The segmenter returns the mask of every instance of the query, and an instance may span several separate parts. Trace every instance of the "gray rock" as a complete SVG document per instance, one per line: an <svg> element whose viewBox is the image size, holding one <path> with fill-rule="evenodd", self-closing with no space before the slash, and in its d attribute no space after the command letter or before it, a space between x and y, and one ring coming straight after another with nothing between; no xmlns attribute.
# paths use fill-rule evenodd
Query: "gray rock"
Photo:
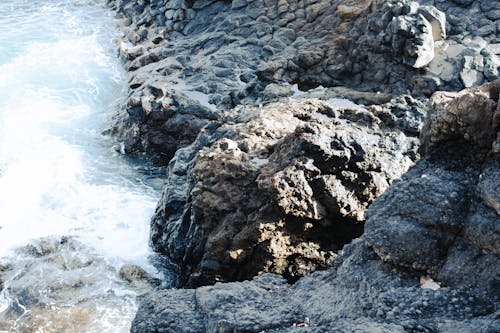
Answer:
<svg viewBox="0 0 500 333"><path fill-rule="evenodd" d="M136 265L130 264L125 264L120 268L119 275L122 279L133 285L139 286L143 289L147 289L147 287L158 287L161 283L159 279L153 277L141 267Z"/></svg>
<svg viewBox="0 0 500 333"><path fill-rule="evenodd" d="M451 0L455 3L462 6L467 6L471 5L474 1L475 0Z"/></svg>
<svg viewBox="0 0 500 333"><path fill-rule="evenodd" d="M217 284L196 289L170 290L153 293L144 298L132 325L132 332L159 332L164 331L187 332L378 332L397 332L442 330L477 331L494 331L500 329L500 323L496 318L493 300L478 297L465 290L450 288L442 288L436 291L421 288L419 284L419 273L403 270L384 263L359 239L346 247L333 268L307 276L294 285L286 285L283 279L267 273L251 281Z"/></svg>
<svg viewBox="0 0 500 333"><path fill-rule="evenodd" d="M472 288L475 292L490 295L495 293L500 263L498 255L500 240L497 228L499 199L496 190L498 186L498 157L492 150L497 125L491 121L498 107L498 97L500 89L500 79L490 84L456 93L437 93L432 100L427 123L422 134L426 155L405 176L402 181L394 183L368 210L364 237L382 259L394 264L428 272L448 285ZM477 279L471 279L472 274L476 275Z"/></svg>
<svg viewBox="0 0 500 333"><path fill-rule="evenodd" d="M272 87L285 87L284 83L297 83L302 88L319 86L342 86L366 93L380 92L399 95L409 90L417 94L429 95L438 88L456 89L462 86L455 71L445 81L430 73L423 75L416 69L405 66L425 67L433 57L434 41L445 38L445 15L456 20L450 21L452 30L464 22L463 8L450 5L450 1L437 2L433 8L429 2L391 1L376 0L347 3L337 0L330 4L321 1L302 4L276 0L261 2L233 1L151 1L146 4L120 0L107 0L108 4L129 20L121 53L130 74L130 101L144 97L150 100L151 107L145 109L129 103L123 107L113 131L125 147L125 153L141 156L145 153L155 161L166 165L177 149L191 143L201 129L224 112L239 104L256 104L271 100L272 95L288 95L286 91L270 91ZM198 93L216 109L211 117L176 108L161 108L161 97L151 98L148 86L161 86L166 96L176 90L165 86L165 82L180 82ZM496 74L492 65L488 65L484 74L480 70L465 68L462 76L467 85L480 81L483 75L489 80ZM198 104L199 100L191 94L186 94L189 104ZM479 9L476 22L489 22ZM395 33L390 24L397 21L402 24ZM487 4L480 3L485 12L491 11ZM254 77L250 80L241 80L242 74ZM218 65L222 60L225 64L222 69ZM176 132L182 133L179 138L174 137Z"/></svg>
<svg viewBox="0 0 500 333"><path fill-rule="evenodd" d="M400 177L414 161L418 144L414 130L397 119L404 116L395 108L379 107L372 112L359 108L347 108L316 100L271 104L262 109L249 107L240 109L236 118L227 119L226 124L214 129L206 129L193 145L178 151L170 164L167 185L151 223L151 242L155 250L172 258L181 268L186 284L193 285L212 283L218 280L239 280L251 277L260 272L275 272L294 280L316 269L330 264L336 250L360 233L364 219L363 214L369 203L386 189L394 178ZM416 122L422 121L422 112L413 114ZM400 123L408 133L408 138L398 126Z"/></svg>

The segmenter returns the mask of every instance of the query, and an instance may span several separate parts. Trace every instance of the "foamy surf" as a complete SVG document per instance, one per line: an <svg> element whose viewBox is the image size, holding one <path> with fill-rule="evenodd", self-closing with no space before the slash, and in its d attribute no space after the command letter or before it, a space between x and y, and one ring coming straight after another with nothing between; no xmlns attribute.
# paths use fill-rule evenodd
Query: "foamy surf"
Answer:
<svg viewBox="0 0 500 333"><path fill-rule="evenodd" d="M114 109L125 94L124 76L112 42L116 33L114 19L100 1L82 0L35 1L3 0L0 4L0 24L3 28L0 42L0 278L5 286L0 297L0 331L67 332L127 332L137 306L134 296L143 291L132 288L119 278L118 269L122 264L133 263L147 268L149 218L153 212L159 193L141 182L140 177L112 147L112 142L101 134L110 120Z"/></svg>

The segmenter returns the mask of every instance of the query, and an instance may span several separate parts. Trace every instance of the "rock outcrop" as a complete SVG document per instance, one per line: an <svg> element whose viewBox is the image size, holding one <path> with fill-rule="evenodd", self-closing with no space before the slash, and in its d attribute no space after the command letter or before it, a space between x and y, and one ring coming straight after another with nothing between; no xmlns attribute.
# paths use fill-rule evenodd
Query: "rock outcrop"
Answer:
<svg viewBox="0 0 500 333"><path fill-rule="evenodd" d="M179 285L193 287L218 281L253 280L182 290L167 290L146 295L132 327L133 332L167 331L190 332L243 331L247 332L346 331L416 332L498 331L498 238L499 123L498 96L500 5L497 1L419 0L332 0L201 1L153 0L145 1L107 0L123 19L124 37L118 51L129 74L129 96L112 130L120 142L117 148L124 154L143 156L167 168L166 185L151 224L151 244L154 250L171 258L181 273ZM427 98L440 89L431 99L426 125L422 130ZM367 106L341 104L341 96ZM456 93L449 93L488 82L494 83ZM292 282L318 269L324 269L288 285L282 277ZM417 151L421 142L422 160Z"/></svg>
<svg viewBox="0 0 500 333"><path fill-rule="evenodd" d="M195 289L167 290L148 295L143 301L132 325L131 332L298 332L493 332L499 330L498 312L493 299L480 297L468 291L449 287L442 287L436 290L422 288L418 274L395 267L385 263L363 244L361 239L346 247L333 268L326 271L313 273L291 286L278 276L267 274L258 277L252 281L233 283L218 283L212 286Z"/></svg>
<svg viewBox="0 0 500 333"><path fill-rule="evenodd" d="M378 196L383 193L392 181L404 174L416 159L419 140L416 136L423 119L422 104L408 97L400 99L399 110L395 101L384 106L368 108L355 107L337 107L335 103L310 99L273 103L263 108L241 107L219 126L207 127L194 144L178 151L170 165L165 189L151 224L151 242L154 249L170 257L179 265L188 285L210 284L218 280L226 281L248 279L262 272L274 272L284 275L292 281L318 268L326 268L331 264L336 252L345 244L362 233L365 209ZM405 120L414 119L413 125L397 122L404 116ZM403 107L408 113L401 113Z"/></svg>
<svg viewBox="0 0 500 333"><path fill-rule="evenodd" d="M132 332L174 331L179 332L218 332L222 331L269 332L332 332L336 331L393 332L495 332L500 330L498 303L498 275L500 271L498 222L499 218L499 166L498 145L500 80L490 84L457 93L438 93L434 95L422 136L424 156L401 180L397 181L369 207L364 235L345 247L330 269L308 275L292 286L276 275L264 274L251 281L221 284L195 289L167 290L150 294L144 299L132 326Z"/></svg>
<svg viewBox="0 0 500 333"><path fill-rule="evenodd" d="M429 95L438 90L455 90L493 80L498 76L499 53L495 13L500 10L498 3L487 0L477 1L465 7L450 1L365 0L305 1L290 0L252 1L193 1L155 0L144 2L121 0L107 0L124 19L125 37L119 49L129 74L130 97L116 121L115 132L121 142L120 150L125 153L145 156L165 165L178 149L192 143L201 129L209 123L222 119L222 113L238 105L256 105L293 94L292 85L297 84L302 91L317 86L354 88L360 91L398 95L410 91L414 95Z"/></svg>
<svg viewBox="0 0 500 333"><path fill-rule="evenodd" d="M484 291L486 295L498 292L498 284L500 244L499 214L500 200L499 194L500 160L498 155L500 110L498 100L500 89L500 79L490 84L456 93L436 93L431 100L427 124L422 134L426 155L402 180L393 184L389 190L370 207L364 237L380 257L395 264L425 271L450 285L457 284Z"/></svg>

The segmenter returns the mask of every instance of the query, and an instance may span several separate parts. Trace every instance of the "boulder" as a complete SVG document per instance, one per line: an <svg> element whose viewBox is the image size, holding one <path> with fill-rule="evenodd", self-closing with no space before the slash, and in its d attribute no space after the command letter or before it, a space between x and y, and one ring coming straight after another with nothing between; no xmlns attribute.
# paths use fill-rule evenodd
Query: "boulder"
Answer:
<svg viewBox="0 0 500 333"><path fill-rule="evenodd" d="M166 187L151 223L151 244L155 250L170 257L180 266L185 284L193 286L221 281L248 279L262 272L273 272L281 274L292 281L319 268L329 267L338 249L362 232L365 210L374 199L385 191L393 179L399 178L414 162L418 145L417 130L411 130L397 119L405 114L388 106L370 109L338 107L332 102L307 99L271 104L263 108L240 108L237 116L226 120L224 125L207 127L192 145L178 151L170 164ZM422 113L416 113L417 121L422 121Z"/></svg>
<svg viewBox="0 0 500 333"><path fill-rule="evenodd" d="M426 272L448 285L472 288L477 292L488 296L495 293L500 265L500 239L498 229L498 208L500 203L498 197L499 157L494 148L497 144L498 123L494 115L498 113L498 100L500 89L500 79L489 84L455 93L436 93L431 100L427 121L422 134L424 157L399 181L394 183L368 210L364 237L367 242L384 261Z"/></svg>

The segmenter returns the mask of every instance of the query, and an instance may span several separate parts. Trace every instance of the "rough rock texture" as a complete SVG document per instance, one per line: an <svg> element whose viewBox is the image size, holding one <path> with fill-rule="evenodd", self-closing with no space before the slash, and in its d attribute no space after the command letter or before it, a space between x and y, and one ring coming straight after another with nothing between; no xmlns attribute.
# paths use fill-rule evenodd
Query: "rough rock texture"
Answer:
<svg viewBox="0 0 500 333"><path fill-rule="evenodd" d="M129 73L130 96L114 128L121 141L120 150L125 153L147 156L157 162L166 163L179 148L193 142L200 130L210 122L222 119L222 113L242 104L257 104L293 94L293 83L303 90L320 85L327 87L347 87L366 92L398 95L410 91L415 95L429 95L438 90L455 90L493 80L498 76L500 46L498 36L500 6L497 1L483 0L466 5L446 0L397 1L393 0L321 1L317 0L215 1L155 0L149 1L107 0L123 18L125 36L120 46L120 54Z"/></svg>
<svg viewBox="0 0 500 333"><path fill-rule="evenodd" d="M279 276L264 274L251 281L221 284L189 290L167 290L146 295L132 326L132 332L338 332L496 332L500 330L499 290L498 277L500 273L499 248L499 166L498 145L500 80L490 84L457 93L438 93L434 95L422 136L424 156L401 180L397 181L369 207L364 235L345 247L330 269L306 276L293 285L287 285Z"/></svg>
<svg viewBox="0 0 500 333"><path fill-rule="evenodd" d="M358 239L346 247L333 268L326 271L313 273L291 286L278 276L267 274L258 277L252 281L233 283L218 283L213 286L203 287L197 289L167 290L145 296L133 323L130 332L335 332L497 332L500 328L495 299L481 297L463 289L444 287L437 290L425 289L419 286L419 273L404 270L383 262L374 252L366 247L362 240Z"/></svg>
<svg viewBox="0 0 500 333"><path fill-rule="evenodd" d="M363 214L368 205L387 188L394 178L399 178L412 165L417 156L419 126L422 122L422 104L407 96L384 106L367 108L355 107L337 107L334 102L324 102L315 99L295 100L270 104L264 108L244 107L239 109L236 117L230 114L222 126L207 127L192 146L179 150L170 164L166 186L151 224L151 244L155 250L170 257L179 265L188 285L209 284L219 280L226 281L248 279L262 272L275 272L293 280L318 268L327 268L343 245L362 233L364 218Z"/></svg>
<svg viewBox="0 0 500 333"><path fill-rule="evenodd" d="M0 306L0 332L95 332L103 329L95 326L96 316L107 316L111 308L114 312L128 302L134 302L133 298L125 293L118 296L113 292L120 289L120 282L115 268L101 256L72 236L52 236L44 238L35 239L16 249L12 259L2 257L0 265L0 280L4 280ZM135 290L143 293L153 290L149 285ZM117 315L125 313L117 310ZM106 294L104 290L111 291Z"/></svg>
<svg viewBox="0 0 500 333"><path fill-rule="evenodd" d="M124 154L144 156L168 168L165 188L151 224L151 244L156 251L172 258L181 273L179 285L192 286L260 276L253 280L184 290L166 290L145 295L131 331L137 332L499 332L499 193L500 113L498 105L500 53L500 2L488 0L267 0L263 1L179 0L107 0L123 19L124 36L118 51L129 74L129 96L112 130L120 142L117 148ZM439 90L455 91L493 81L488 85L456 93L439 92L431 99L426 125L422 131L426 98ZM419 134L424 157L406 174L407 169L418 159ZM294 286L285 284L319 268L327 270L302 277ZM340 96L368 106L343 105ZM362 234L366 222L365 234L339 251L344 245Z"/></svg>
<svg viewBox="0 0 500 333"><path fill-rule="evenodd" d="M498 101L500 90L500 79L490 84L456 93L436 93L431 100L428 121L422 133L427 155L400 181L393 184L389 190L370 207L364 237L378 255L387 261L427 272L449 285L458 284L483 291L487 294L498 292L498 279L500 272L500 229L499 218L500 160L497 149L499 141L498 135L500 110Z"/></svg>

